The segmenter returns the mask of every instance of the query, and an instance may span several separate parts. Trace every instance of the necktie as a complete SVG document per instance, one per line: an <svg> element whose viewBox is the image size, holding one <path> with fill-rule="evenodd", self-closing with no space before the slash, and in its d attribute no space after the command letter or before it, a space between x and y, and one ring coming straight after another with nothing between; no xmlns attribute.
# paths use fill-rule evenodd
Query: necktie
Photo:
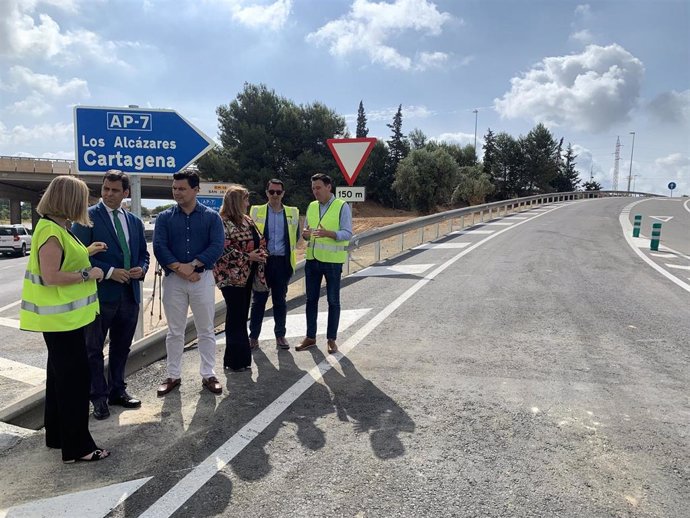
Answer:
<svg viewBox="0 0 690 518"><path fill-rule="evenodd" d="M118 216L119 210L113 210L112 213L117 236L121 248L123 252L124 258L124 264L123 266L125 270L129 270L131 265L131 256L122 225Z"/></svg>

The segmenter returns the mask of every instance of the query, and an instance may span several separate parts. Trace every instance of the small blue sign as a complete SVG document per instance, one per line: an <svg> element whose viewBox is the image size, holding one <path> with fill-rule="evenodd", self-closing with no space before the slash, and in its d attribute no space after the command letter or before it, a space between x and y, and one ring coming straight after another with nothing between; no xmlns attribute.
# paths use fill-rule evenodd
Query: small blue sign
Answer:
<svg viewBox="0 0 690 518"><path fill-rule="evenodd" d="M75 145L75 160L78 172L102 172L112 169L119 169L130 174L173 174L185 168L216 145L215 142L173 110L93 107L75 106L74 111Z"/></svg>
<svg viewBox="0 0 690 518"><path fill-rule="evenodd" d="M222 197L215 197L197 196L197 201L201 204L213 209L219 211L222 205L223 199Z"/></svg>
<svg viewBox="0 0 690 518"><path fill-rule="evenodd" d="M676 184L675 182L671 182L668 184L668 188L671 190L674 190L676 188Z"/></svg>

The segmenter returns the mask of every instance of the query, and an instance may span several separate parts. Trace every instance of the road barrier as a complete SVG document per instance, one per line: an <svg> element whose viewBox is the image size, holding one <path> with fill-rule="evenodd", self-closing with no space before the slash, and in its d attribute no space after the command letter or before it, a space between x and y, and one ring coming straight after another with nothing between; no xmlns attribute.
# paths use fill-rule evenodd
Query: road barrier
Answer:
<svg viewBox="0 0 690 518"><path fill-rule="evenodd" d="M653 223L652 228L650 247L650 251L658 251L659 247L659 243L661 235L661 231L662 223Z"/></svg>
<svg viewBox="0 0 690 518"><path fill-rule="evenodd" d="M353 236L348 247L348 258L343 270L345 275L350 275L353 265L360 269L385 259L398 255L428 239L432 240L456 230L480 224L485 221L486 215L499 217L502 212L505 217L510 213L518 213L547 204L586 199L629 196L640 197L658 197L654 194L620 191L578 191L566 193L551 193L507 200L457 209L422 217L376 229L369 230ZM43 427L43 413L45 394L45 387L36 387L23 399L5 408L0 410L0 421L27 428L37 429ZM127 362L126 375L129 375L165 357L165 338L168 328L162 328L134 343ZM301 282L304 295L304 271L305 261L299 261L290 284ZM225 318L225 302L221 301L216 304L215 313L215 326L223 325ZM192 316L187 319L185 343L189 344L197 339ZM359 250L366 246L373 246L373 253L367 254L364 262L361 257L353 259L352 252ZM405 234L413 233L417 239L405 240ZM432 226L432 231L427 237L426 230ZM382 246L387 242L396 244L392 246ZM384 249L389 253L385 258L382 253ZM441 232L441 225L446 234ZM460 225L455 224L459 219Z"/></svg>
<svg viewBox="0 0 690 518"><path fill-rule="evenodd" d="M639 237L640 233L642 219L642 215L635 215L634 218L633 237Z"/></svg>

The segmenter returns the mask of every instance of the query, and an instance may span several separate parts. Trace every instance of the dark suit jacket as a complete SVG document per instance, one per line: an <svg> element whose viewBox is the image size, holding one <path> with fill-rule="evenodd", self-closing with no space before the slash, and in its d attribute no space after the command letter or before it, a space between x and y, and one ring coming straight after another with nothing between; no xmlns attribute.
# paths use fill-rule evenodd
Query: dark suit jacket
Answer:
<svg viewBox="0 0 690 518"><path fill-rule="evenodd" d="M85 227L74 223L71 231L87 246L96 241L101 241L107 244L108 249L89 257L92 266L101 268L106 276L111 267L124 268L124 256L109 212L104 203L100 202L88 209L90 218L93 223L93 227ZM141 220L126 210L124 212L129 232L129 246L131 254L131 267L141 267L145 275L149 266L149 255L145 239L143 224ZM128 289L133 290L134 299L140 304L140 283L143 279L132 279L129 284L122 284L112 280L104 280L98 283L98 294L100 302L111 302L119 300L122 295L122 290Z"/></svg>

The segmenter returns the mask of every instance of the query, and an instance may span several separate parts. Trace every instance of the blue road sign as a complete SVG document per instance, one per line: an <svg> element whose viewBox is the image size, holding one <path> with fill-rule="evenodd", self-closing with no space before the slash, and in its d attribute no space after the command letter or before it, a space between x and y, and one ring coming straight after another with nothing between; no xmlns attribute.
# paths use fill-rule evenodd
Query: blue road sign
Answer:
<svg viewBox="0 0 690 518"><path fill-rule="evenodd" d="M75 106L74 111L75 145L75 155L78 172L103 172L109 169L118 169L131 174L173 174L183 169L216 145L211 139L173 110L94 107Z"/></svg>
<svg viewBox="0 0 690 518"><path fill-rule="evenodd" d="M201 204L213 209L219 211L221 207L223 199L222 197L215 197L197 196L197 201Z"/></svg>
<svg viewBox="0 0 690 518"><path fill-rule="evenodd" d="M674 190L676 188L676 184L675 182L671 182L668 184L668 188L671 190Z"/></svg>

